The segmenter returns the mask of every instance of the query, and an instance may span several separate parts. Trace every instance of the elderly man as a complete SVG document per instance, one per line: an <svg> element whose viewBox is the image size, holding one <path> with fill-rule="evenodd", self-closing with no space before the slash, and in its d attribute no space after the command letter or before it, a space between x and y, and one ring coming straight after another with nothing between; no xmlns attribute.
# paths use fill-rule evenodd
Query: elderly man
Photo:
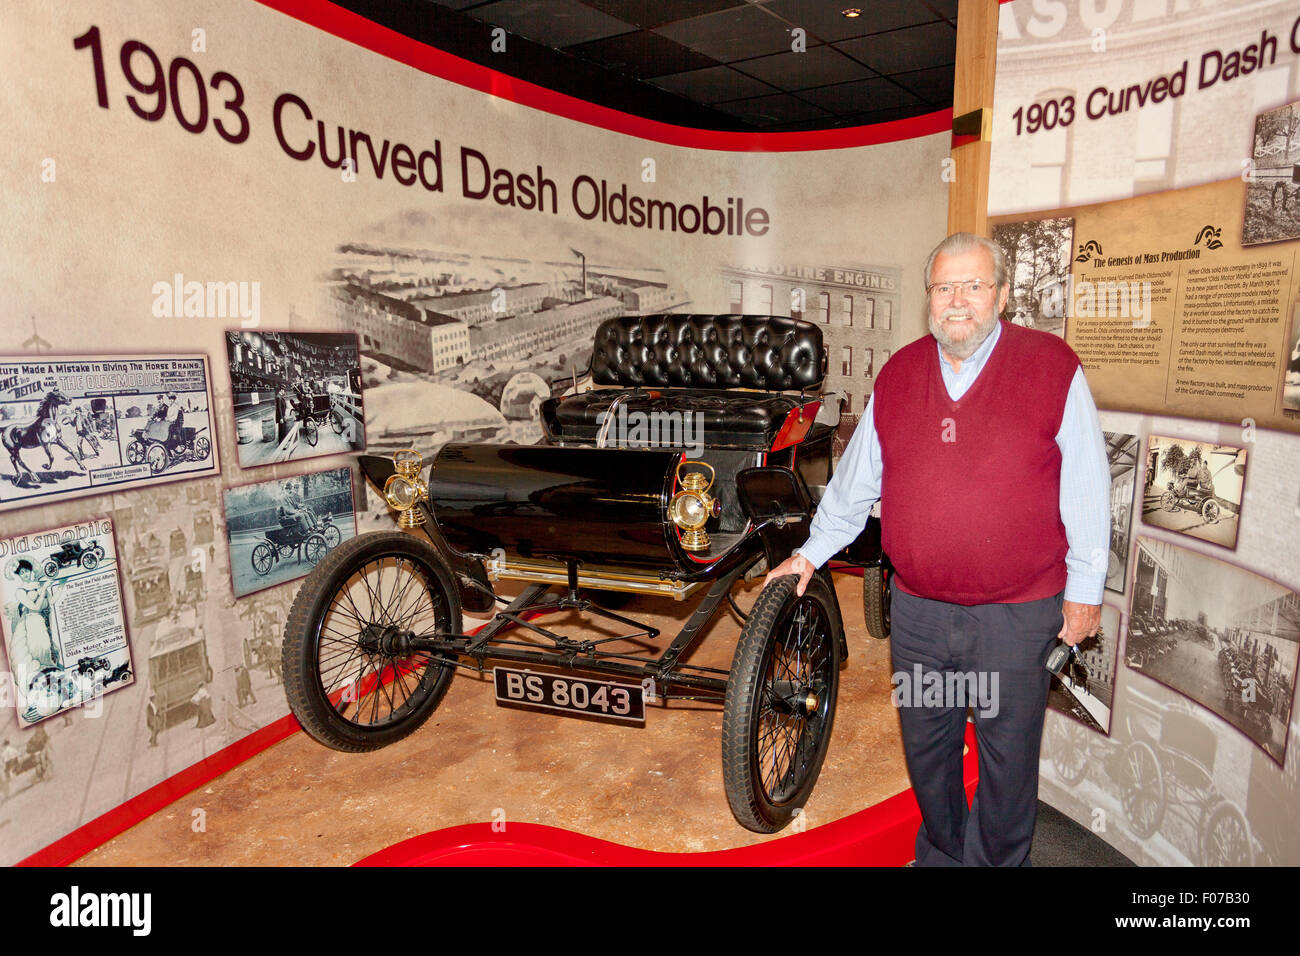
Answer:
<svg viewBox="0 0 1300 956"><path fill-rule="evenodd" d="M930 334L898 351L880 371L870 402L818 507L807 542L768 576L797 575L800 594L816 568L858 535L873 504L880 499L883 543L894 567L891 621L896 686L920 673L927 687L940 675L943 701L920 691L897 697L908 772L923 816L916 843L916 865L1026 865L1036 817L1039 749L1050 677L1044 665L1058 639L1072 646L1097 632L1109 557L1109 468L1096 410L1077 358L1062 339L998 320L1010 293L1004 255L996 243L967 233L949 235L931 254L925 268ZM978 745L980 779L972 805L967 806L960 773L967 706L972 706ZM978 702L957 691L976 686L992 690L993 700Z"/></svg>

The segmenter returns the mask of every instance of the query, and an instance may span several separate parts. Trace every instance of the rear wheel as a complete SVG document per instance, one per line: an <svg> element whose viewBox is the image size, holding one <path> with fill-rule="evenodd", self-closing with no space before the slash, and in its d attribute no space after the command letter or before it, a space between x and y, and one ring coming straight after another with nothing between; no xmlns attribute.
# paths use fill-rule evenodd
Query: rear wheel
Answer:
<svg viewBox="0 0 1300 956"><path fill-rule="evenodd" d="M889 638L890 624L890 572L885 568L880 566L872 567L864 567L863 582L863 599L864 617L867 628L872 637L882 640Z"/></svg>
<svg viewBox="0 0 1300 956"><path fill-rule="evenodd" d="M1201 510L1201 514L1204 520L1208 523L1216 523L1219 519L1221 515L1221 508L1217 501L1213 498L1208 498L1203 504Z"/></svg>
<svg viewBox="0 0 1300 956"><path fill-rule="evenodd" d="M286 623L282 655L286 695L294 715L313 738L336 750L358 752L373 750L406 737L425 722L441 700L453 676L454 664L431 652L411 650L409 636L462 633L461 611L452 576L433 549L413 536L400 532L379 532L354 537L326 555L299 590Z"/></svg>
<svg viewBox="0 0 1300 956"><path fill-rule="evenodd" d="M1161 507L1168 512L1173 512L1177 510L1178 504L1177 496L1171 491L1165 491L1161 497Z"/></svg>
<svg viewBox="0 0 1300 956"><path fill-rule="evenodd" d="M128 444L126 448L126 457L129 464L138 464L143 462L145 458L145 449L143 445L140 441L133 439Z"/></svg>
<svg viewBox="0 0 1300 956"><path fill-rule="evenodd" d="M302 421L302 430L304 438L310 446L315 447L318 440L318 427L316 422L312 418L308 417Z"/></svg>
<svg viewBox="0 0 1300 956"><path fill-rule="evenodd" d="M149 446L146 455L150 467L153 474L159 474L167 468L168 460L168 453L165 447L160 444L154 444Z"/></svg>
<svg viewBox="0 0 1300 956"><path fill-rule="evenodd" d="M741 633L730 672L724 706L722 736L724 786L730 806L738 822L754 832L774 832L786 826L812 793L828 748L837 697L842 626L833 591L822 575L814 575L802 597L796 596L794 575L777 579L762 590Z"/></svg>

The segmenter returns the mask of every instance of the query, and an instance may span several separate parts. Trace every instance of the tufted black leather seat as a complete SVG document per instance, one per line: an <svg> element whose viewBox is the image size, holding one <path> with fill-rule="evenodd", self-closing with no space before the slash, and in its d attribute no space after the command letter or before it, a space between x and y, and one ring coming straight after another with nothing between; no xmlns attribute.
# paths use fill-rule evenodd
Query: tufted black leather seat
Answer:
<svg viewBox="0 0 1300 956"><path fill-rule="evenodd" d="M822 332L813 324L784 317L725 315L671 315L620 316L604 321L596 330L591 366L592 382L601 388L544 403L541 416L549 439L556 441L596 441L603 413L608 413L615 399L627 412L692 414L691 424L703 426L704 434L690 439L714 447L769 448L789 411L800 403L784 392L818 393L823 380Z"/></svg>
<svg viewBox="0 0 1300 956"><path fill-rule="evenodd" d="M819 388L823 379L822 335L816 325L786 317L743 315L695 315L661 314L617 317L603 321L595 333L591 366L592 380L597 385L694 387L699 388L745 388L777 391Z"/></svg>

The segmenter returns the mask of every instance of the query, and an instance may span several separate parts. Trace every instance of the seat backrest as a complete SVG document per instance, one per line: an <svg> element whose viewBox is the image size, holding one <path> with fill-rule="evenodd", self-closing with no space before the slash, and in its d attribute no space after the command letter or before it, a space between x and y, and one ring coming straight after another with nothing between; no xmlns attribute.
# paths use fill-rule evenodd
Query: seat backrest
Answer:
<svg viewBox="0 0 1300 956"><path fill-rule="evenodd" d="M602 322L596 331L591 364L592 381L597 385L717 388L750 388L774 391L819 389L824 377L822 335L817 325L793 318L752 315L716 315L660 314L613 317Z"/></svg>

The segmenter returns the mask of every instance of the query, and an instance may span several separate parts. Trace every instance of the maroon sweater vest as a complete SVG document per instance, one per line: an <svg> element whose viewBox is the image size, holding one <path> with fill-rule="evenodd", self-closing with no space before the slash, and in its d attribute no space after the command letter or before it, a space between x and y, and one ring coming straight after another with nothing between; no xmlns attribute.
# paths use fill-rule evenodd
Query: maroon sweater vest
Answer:
<svg viewBox="0 0 1300 956"><path fill-rule="evenodd" d="M951 401L942 379L936 342L929 334L898 351L881 371L874 388L874 422L882 450L881 510L883 546L893 565L898 586L915 595L956 604L1021 603L1054 595L1065 588L1067 541L1059 510L1061 454L1055 440L1078 357L1056 336L1002 322L1000 337L979 376L958 402Z"/></svg>

